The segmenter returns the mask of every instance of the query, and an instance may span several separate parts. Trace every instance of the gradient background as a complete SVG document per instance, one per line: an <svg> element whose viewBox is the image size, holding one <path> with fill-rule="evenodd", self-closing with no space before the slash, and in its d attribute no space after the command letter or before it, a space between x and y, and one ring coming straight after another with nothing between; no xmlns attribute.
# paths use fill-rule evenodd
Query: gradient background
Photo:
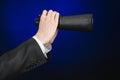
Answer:
<svg viewBox="0 0 120 80"><path fill-rule="evenodd" d="M115 78L112 80L117 80L119 75L118 73L115 73L120 71L119 66L120 63L119 60L120 46L119 48L120 42L120 38L119 40L120 34L120 26L118 20L120 16L119 13L119 1L114 2L116 1L109 0L109 2L104 0L0 0L0 53L1 55L5 52L10 50L14 48L20 44L24 41L30 38L36 33L37 29L37 27L35 27L34 20L41 13L43 9L48 9L46 10L52 9L58 11L62 16L69 15L74 15L88 13L92 13L94 16L94 25L93 32L82 32L68 31L60 30L58 35L53 45L53 48L51 52L52 56L51 60L49 61L45 64L35 69L25 73L25 74L18 78L18 80L67 80L71 79L76 80L108 80L112 78ZM115 74L115 76L112 75Z"/></svg>

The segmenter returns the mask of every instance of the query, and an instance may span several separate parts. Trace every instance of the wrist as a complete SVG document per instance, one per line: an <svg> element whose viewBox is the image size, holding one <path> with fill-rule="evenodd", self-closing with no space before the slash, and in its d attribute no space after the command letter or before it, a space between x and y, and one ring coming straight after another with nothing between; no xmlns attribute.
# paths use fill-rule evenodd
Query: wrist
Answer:
<svg viewBox="0 0 120 80"><path fill-rule="evenodd" d="M39 34L38 32L35 36L40 40L45 47L46 47L50 44L49 43L45 38L44 36Z"/></svg>

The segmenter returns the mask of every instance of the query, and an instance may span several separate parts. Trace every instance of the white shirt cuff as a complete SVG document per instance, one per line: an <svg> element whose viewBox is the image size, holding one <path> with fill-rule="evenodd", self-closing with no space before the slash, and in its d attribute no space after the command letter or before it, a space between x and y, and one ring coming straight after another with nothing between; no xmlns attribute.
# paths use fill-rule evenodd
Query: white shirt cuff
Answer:
<svg viewBox="0 0 120 80"><path fill-rule="evenodd" d="M35 36L32 37L36 40L36 41L41 49L45 57L47 58L47 53L51 51L52 50L52 46L50 45L46 47L47 46L44 46L42 42Z"/></svg>

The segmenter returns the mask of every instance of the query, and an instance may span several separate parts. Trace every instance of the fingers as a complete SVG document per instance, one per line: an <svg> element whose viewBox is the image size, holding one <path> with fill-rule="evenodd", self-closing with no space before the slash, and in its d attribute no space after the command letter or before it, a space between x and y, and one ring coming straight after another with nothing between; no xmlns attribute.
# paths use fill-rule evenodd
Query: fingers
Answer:
<svg viewBox="0 0 120 80"><path fill-rule="evenodd" d="M46 16L47 15L47 11L45 10L43 10L42 16Z"/></svg>
<svg viewBox="0 0 120 80"><path fill-rule="evenodd" d="M55 17L55 22L58 23L59 19L59 14L60 13L56 12Z"/></svg>
<svg viewBox="0 0 120 80"><path fill-rule="evenodd" d="M47 16L47 17L51 18L53 13L53 11L51 10L49 10Z"/></svg>
<svg viewBox="0 0 120 80"><path fill-rule="evenodd" d="M59 18L59 13L55 11L51 10L49 10L49 11L43 10L41 17L44 17L42 18L46 17L50 19L55 20L55 22L58 22Z"/></svg>
<svg viewBox="0 0 120 80"><path fill-rule="evenodd" d="M45 10L43 10L42 15L39 17L45 18L47 15L47 11Z"/></svg>
<svg viewBox="0 0 120 80"><path fill-rule="evenodd" d="M55 10L52 14L51 18L53 21L56 13Z"/></svg>

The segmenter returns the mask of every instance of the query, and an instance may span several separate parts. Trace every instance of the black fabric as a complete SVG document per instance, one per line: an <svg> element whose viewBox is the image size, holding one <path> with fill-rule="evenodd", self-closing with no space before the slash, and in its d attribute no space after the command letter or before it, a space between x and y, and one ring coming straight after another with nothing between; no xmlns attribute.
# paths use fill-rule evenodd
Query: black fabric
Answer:
<svg viewBox="0 0 120 80"><path fill-rule="evenodd" d="M23 43L14 49L10 51L5 53L1 56L0 57L0 80L14 80L21 74L32 69L45 63L47 60L43 54L37 42L32 38L28 40Z"/></svg>

